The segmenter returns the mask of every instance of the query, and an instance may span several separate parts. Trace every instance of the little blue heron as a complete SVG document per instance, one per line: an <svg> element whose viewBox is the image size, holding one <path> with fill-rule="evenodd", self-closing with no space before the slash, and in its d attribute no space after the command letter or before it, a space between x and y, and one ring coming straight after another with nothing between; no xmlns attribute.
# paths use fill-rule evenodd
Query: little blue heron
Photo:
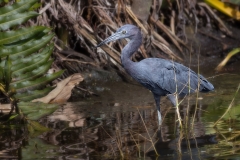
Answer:
<svg viewBox="0 0 240 160"><path fill-rule="evenodd" d="M121 60L123 67L129 75L141 84L152 92L155 100L158 113L158 117L159 125L161 124L160 99L161 96L167 96L174 106L177 106L177 97L183 97L189 94L197 91L204 92L208 92L214 90L214 86L209 82L201 75L196 73L189 68L181 64L172 61L159 58L148 58L144 59L139 62L132 62L131 57L138 49L142 43L142 38L141 31L135 26L130 24L126 24L118 29L116 32L106 39L101 42L97 47L98 47L109 42L125 38L129 38L130 40L126 46L122 49L121 56Z"/></svg>

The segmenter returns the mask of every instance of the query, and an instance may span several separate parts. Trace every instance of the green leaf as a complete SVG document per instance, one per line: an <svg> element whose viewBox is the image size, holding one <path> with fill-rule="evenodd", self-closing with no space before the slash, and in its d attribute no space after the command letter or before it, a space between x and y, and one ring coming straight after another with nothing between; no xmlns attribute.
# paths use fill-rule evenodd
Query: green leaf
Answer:
<svg viewBox="0 0 240 160"><path fill-rule="evenodd" d="M34 4L29 10L30 11L35 10L41 7L42 5L42 3L38 3L38 2Z"/></svg>
<svg viewBox="0 0 240 160"><path fill-rule="evenodd" d="M6 62L5 60L4 75L4 79L6 87L5 89L7 93L9 90L9 85L11 81L11 72L12 74L11 69L11 65L12 67L11 61L9 57L8 56Z"/></svg>
<svg viewBox="0 0 240 160"><path fill-rule="evenodd" d="M59 106L58 104L47 104L43 103L27 102L20 102L18 105L19 109L21 109L22 113L27 116L28 119L31 120L37 120L54 112Z"/></svg>
<svg viewBox="0 0 240 160"><path fill-rule="evenodd" d="M14 114L10 116L8 120L10 121L11 120L18 116L18 114Z"/></svg>
<svg viewBox="0 0 240 160"><path fill-rule="evenodd" d="M10 28L11 27L22 24L22 23L27 21L29 19L37 16L40 15L36 12L30 11L32 12L20 13L9 16L4 17L0 17L0 29L2 30L6 30Z"/></svg>
<svg viewBox="0 0 240 160"><path fill-rule="evenodd" d="M25 102L30 101L37 98L42 97L43 97L49 93L53 88L54 87L48 87L46 88L42 89L44 90L39 90L29 91L25 93L17 93L15 96L16 99L20 99L20 100Z"/></svg>
<svg viewBox="0 0 240 160"><path fill-rule="evenodd" d="M4 72L3 67L0 66L0 83L3 83L4 81Z"/></svg>
<svg viewBox="0 0 240 160"><path fill-rule="evenodd" d="M53 61L50 58L52 52L54 48L54 44L49 44L54 35L51 33L51 29L43 26L35 26L27 28L24 27L20 29L17 28L17 25L24 23L30 18L38 16L38 13L30 10L40 6L37 0L15 0L13 4L10 3L5 6L0 8L0 60L2 60L0 63L0 88L5 94L12 101L16 101L16 99L21 101L18 106L24 115L26 115L29 121L28 126L29 130L35 132L35 130L40 131L46 131L46 128L38 123L30 120L37 120L55 111L58 107L58 105L39 103L23 103L22 101L27 101L44 96L51 91L52 87L46 87L47 84L61 75L64 71L60 71L52 74L46 74ZM0 0L0 4L4 2ZM4 32L3 30L9 30Z"/></svg>
<svg viewBox="0 0 240 160"><path fill-rule="evenodd" d="M28 121L28 125L29 125L36 131L45 132L50 130L50 129L46 127L35 121L29 120Z"/></svg>
<svg viewBox="0 0 240 160"><path fill-rule="evenodd" d="M46 29L38 33L32 37L25 39L17 41L12 43L4 44L4 46L0 46L0 50L1 48L4 49L10 49L14 47L18 47L17 46L19 47L28 43L31 43L32 41L39 40L44 36L45 36L53 30L50 28L46 28Z"/></svg>
<svg viewBox="0 0 240 160"><path fill-rule="evenodd" d="M12 5L7 6L3 7L1 7L0 12L0 17L11 15L12 15L16 14L21 13L28 10L30 7L34 5L34 3L35 3L39 0L21 0L20 2L16 3L15 3ZM1 0L0 3L4 2Z"/></svg>
<svg viewBox="0 0 240 160"><path fill-rule="evenodd" d="M214 70L221 71L224 66L225 66L232 56L237 55L235 54L240 53L240 48L236 48L232 50L231 50L224 59L225 60L221 60L223 61L215 68L216 69Z"/></svg>
<svg viewBox="0 0 240 160"><path fill-rule="evenodd" d="M46 63L49 59L53 49L53 48L52 44L51 46L44 48L45 49L41 52L37 54L34 54L30 56L23 58L21 58L17 63L15 60L15 64L13 64L12 70L14 73L14 75L12 76L16 77L21 74L24 73L31 71L36 68L33 67L39 64Z"/></svg>
<svg viewBox="0 0 240 160"><path fill-rule="evenodd" d="M10 58L13 60L18 59L18 60L13 62L14 66L17 63L24 63L29 60L30 57L25 57L33 53L38 51L38 50L42 48L52 39L54 35L52 34L49 35L47 35L38 40L28 42L25 44L21 46L15 46L11 48L7 47L4 47L0 48L0 57L4 57L10 55ZM19 61L19 57L21 57L21 61ZM53 44L49 46L52 47L53 47Z"/></svg>
<svg viewBox="0 0 240 160"><path fill-rule="evenodd" d="M40 32L44 31L47 28L43 26L34 26L32 27L19 29L15 31L12 31L0 32L0 45L5 44L17 42L17 41L27 39L32 37L36 35Z"/></svg>
<svg viewBox="0 0 240 160"><path fill-rule="evenodd" d="M18 83L25 81L33 80L45 74L49 69L50 68L53 61L52 59L51 61L40 63L39 62L33 65L30 66L35 67L37 67L33 69L35 70L31 70L31 71L24 74L24 72L20 72L22 74L16 75L18 76L14 75L13 76L12 75L13 79L11 84ZM26 69L32 68L28 66ZM15 74L16 72L18 73L18 72L17 70L15 73L14 71Z"/></svg>
<svg viewBox="0 0 240 160"><path fill-rule="evenodd" d="M26 91L39 89L43 87L48 83L60 76L63 72L64 71L60 71L49 75L47 75L44 77L39 78L33 81L28 81L17 83L11 84L10 86L11 88L15 88L18 93L26 92Z"/></svg>
<svg viewBox="0 0 240 160"><path fill-rule="evenodd" d="M24 45L24 47L26 46L31 48L24 48L25 50L20 51L14 54L10 55L10 57L12 60L16 60L20 58L24 58L29 55L32 54L32 53L37 51L42 48L47 44L51 41L50 40L54 37L54 34L49 34L51 35L47 35L43 37L39 40L34 41L31 43ZM17 62L19 61L14 61Z"/></svg>

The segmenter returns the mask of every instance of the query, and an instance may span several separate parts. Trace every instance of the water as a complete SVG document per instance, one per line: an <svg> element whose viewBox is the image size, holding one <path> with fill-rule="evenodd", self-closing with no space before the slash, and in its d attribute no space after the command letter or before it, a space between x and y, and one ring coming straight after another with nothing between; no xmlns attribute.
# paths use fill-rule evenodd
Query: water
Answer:
<svg viewBox="0 0 240 160"><path fill-rule="evenodd" d="M182 128L179 126L177 114L168 99L162 98L161 105L161 109L164 120L160 129L158 129L157 114L152 94L147 90L139 85L126 83L118 81L99 83L95 86L95 91L100 96L91 96L87 98L82 98L75 102L68 102L60 108L53 114L45 118L41 119L40 123L52 129L52 130L38 136L28 137L24 128L17 128L5 127L1 134L1 148L0 157L6 159L22 157L22 159L34 159L38 158L49 159L129 159L160 159L169 160L181 159L185 160L190 159L239 159L240 155L240 94L235 94L239 84L240 75L236 74L225 74L209 79L214 85L216 91L204 94L195 94L185 99L180 105L180 111L183 124ZM223 115L227 108L232 105L232 108L228 114L213 127L214 123Z"/></svg>

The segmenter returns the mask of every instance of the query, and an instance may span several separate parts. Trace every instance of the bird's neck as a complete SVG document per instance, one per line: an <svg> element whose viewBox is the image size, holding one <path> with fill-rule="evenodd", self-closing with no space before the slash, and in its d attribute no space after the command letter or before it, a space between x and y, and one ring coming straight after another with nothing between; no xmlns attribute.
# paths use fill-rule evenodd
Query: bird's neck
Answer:
<svg viewBox="0 0 240 160"><path fill-rule="evenodd" d="M121 61L124 68L126 69L133 63L135 63L131 60L131 56L137 51L140 46L142 42L142 36L140 30L139 30L135 36L134 34L133 38L132 36L129 42L122 50L121 57Z"/></svg>

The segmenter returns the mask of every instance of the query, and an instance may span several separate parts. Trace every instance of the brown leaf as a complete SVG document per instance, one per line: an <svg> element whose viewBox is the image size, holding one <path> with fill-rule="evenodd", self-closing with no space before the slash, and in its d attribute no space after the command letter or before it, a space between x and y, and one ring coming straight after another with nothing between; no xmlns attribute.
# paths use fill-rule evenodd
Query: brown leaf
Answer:
<svg viewBox="0 0 240 160"><path fill-rule="evenodd" d="M5 113L9 113L11 109L11 104L1 104L0 102L0 112Z"/></svg>
<svg viewBox="0 0 240 160"><path fill-rule="evenodd" d="M33 100L32 102L36 102L51 103L63 103L67 101L70 98L72 89L78 84L79 84L79 82L83 81L83 76L82 78L81 74L77 73L72 75L58 83L56 88L47 95L47 96Z"/></svg>

